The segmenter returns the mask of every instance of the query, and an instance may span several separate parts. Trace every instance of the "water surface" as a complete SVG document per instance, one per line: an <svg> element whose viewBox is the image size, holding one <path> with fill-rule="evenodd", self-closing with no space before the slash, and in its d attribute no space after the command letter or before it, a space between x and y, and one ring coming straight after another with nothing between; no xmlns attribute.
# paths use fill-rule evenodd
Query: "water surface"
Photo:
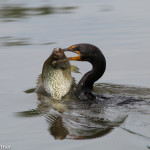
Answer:
<svg viewBox="0 0 150 150"><path fill-rule="evenodd" d="M51 0L30 0L30 2L22 0L8 0L0 2L0 68L1 72L0 79L0 107L1 105L0 114L0 145L10 145L12 149L18 150L37 149L52 149L56 150L63 149L67 149L71 150L76 149L101 149L106 150L111 149L118 150L122 149L139 150L144 150L149 149L150 145L150 82L149 78L150 74L149 66L150 62L149 42L150 38L150 27L149 6L150 2L147 0L142 1L138 0L128 1L109 1L97 0L89 1L69 0L65 1ZM95 84L94 89L96 93L105 95L115 101L111 103L103 102L87 103L71 100L65 100L61 102L52 101L45 97L32 93L28 94L23 91L35 87L37 76L41 73L42 65L51 52L54 47L67 47L73 44L81 42L92 43L100 48L103 52L107 61L107 69L103 77ZM77 83L86 71L91 68L91 64L84 62L72 62L72 64L77 65L83 74L73 74ZM130 103L122 103L122 99L131 99Z"/></svg>

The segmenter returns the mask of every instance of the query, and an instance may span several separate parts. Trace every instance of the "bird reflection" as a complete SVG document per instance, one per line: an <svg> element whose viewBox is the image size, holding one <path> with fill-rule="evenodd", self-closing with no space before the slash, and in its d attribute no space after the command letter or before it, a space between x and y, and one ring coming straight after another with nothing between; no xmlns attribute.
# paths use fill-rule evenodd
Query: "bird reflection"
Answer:
<svg viewBox="0 0 150 150"><path fill-rule="evenodd" d="M101 97L100 97L99 101L82 101L76 100L76 98L72 96L72 94L66 97L60 101L53 100L48 97L41 94L37 94L38 103L35 109L33 109L16 113L17 117L35 117L40 116L44 117L48 125L48 131L54 138L58 140L69 139L79 140L84 139L89 139L98 138L106 135L110 133L114 128L122 125L126 119L129 114L135 110L140 110L141 106L149 105L150 95L150 88L141 88L128 86L109 84L95 84L94 89L95 93L102 93ZM33 93L34 89L30 89L24 92L28 93Z"/></svg>
<svg viewBox="0 0 150 150"><path fill-rule="evenodd" d="M91 139L101 137L111 132L114 128L115 127L120 126L125 120L127 116L127 115L122 114L124 115L119 114L118 116L118 113L114 107L109 107L107 103L106 102L107 100L105 99L105 103L102 102L98 103L91 103L91 104L75 100L66 99L62 101L59 101L53 100L46 96L39 94L37 94L37 98L39 102L36 109L34 109L26 111L19 112L18 111L17 116L24 117L29 117L44 116L46 121L48 124L48 130L51 136L52 135L56 140L71 139Z"/></svg>

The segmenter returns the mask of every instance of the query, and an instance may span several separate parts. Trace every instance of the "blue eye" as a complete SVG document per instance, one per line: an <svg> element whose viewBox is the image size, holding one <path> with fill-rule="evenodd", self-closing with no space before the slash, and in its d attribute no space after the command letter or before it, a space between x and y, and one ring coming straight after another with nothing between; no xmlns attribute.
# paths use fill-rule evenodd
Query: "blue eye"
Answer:
<svg viewBox="0 0 150 150"><path fill-rule="evenodd" d="M77 51L78 49L78 47L74 47L74 50Z"/></svg>

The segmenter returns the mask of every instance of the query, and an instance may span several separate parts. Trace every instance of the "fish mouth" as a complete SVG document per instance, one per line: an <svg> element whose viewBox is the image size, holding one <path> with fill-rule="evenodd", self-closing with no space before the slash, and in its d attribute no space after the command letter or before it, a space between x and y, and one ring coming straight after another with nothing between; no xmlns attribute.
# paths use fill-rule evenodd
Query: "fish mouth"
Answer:
<svg viewBox="0 0 150 150"><path fill-rule="evenodd" d="M59 63L65 62L69 61L64 52L62 48L54 48L52 54L52 59L53 59L52 63L53 65Z"/></svg>
<svg viewBox="0 0 150 150"><path fill-rule="evenodd" d="M78 56L73 57L69 57L68 60L73 61L81 61L81 55L79 51L75 50L73 50L73 49L69 47L70 48L66 48L62 50L65 51L63 52L68 51L78 54Z"/></svg>
<svg viewBox="0 0 150 150"><path fill-rule="evenodd" d="M60 59L55 60L53 63L53 64L65 62L70 61L81 61L81 56L80 52L76 50L75 52L72 48L68 47L70 48L66 48L64 49L58 48L60 49L59 52L60 51L64 54L65 57L64 57ZM78 56L72 57L67 58L64 53L65 52L68 51L78 54ZM59 55L59 53L57 50L56 52L53 53L55 53L55 57L58 57ZM62 51L63 51L64 52L62 52Z"/></svg>
<svg viewBox="0 0 150 150"><path fill-rule="evenodd" d="M52 54L52 58L56 60L62 59L66 57L65 56L63 49L59 48L54 48Z"/></svg>

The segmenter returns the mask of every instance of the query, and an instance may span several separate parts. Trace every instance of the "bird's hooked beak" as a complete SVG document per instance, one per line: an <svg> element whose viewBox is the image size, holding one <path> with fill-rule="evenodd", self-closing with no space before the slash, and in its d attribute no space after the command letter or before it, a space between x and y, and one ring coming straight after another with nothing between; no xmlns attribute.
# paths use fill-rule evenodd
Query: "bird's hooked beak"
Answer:
<svg viewBox="0 0 150 150"><path fill-rule="evenodd" d="M81 55L79 51L78 50L74 50L75 46L71 46L71 47L63 49L64 52L67 51L73 52L78 54L78 56L74 57L69 57L68 60L73 61L81 61Z"/></svg>

